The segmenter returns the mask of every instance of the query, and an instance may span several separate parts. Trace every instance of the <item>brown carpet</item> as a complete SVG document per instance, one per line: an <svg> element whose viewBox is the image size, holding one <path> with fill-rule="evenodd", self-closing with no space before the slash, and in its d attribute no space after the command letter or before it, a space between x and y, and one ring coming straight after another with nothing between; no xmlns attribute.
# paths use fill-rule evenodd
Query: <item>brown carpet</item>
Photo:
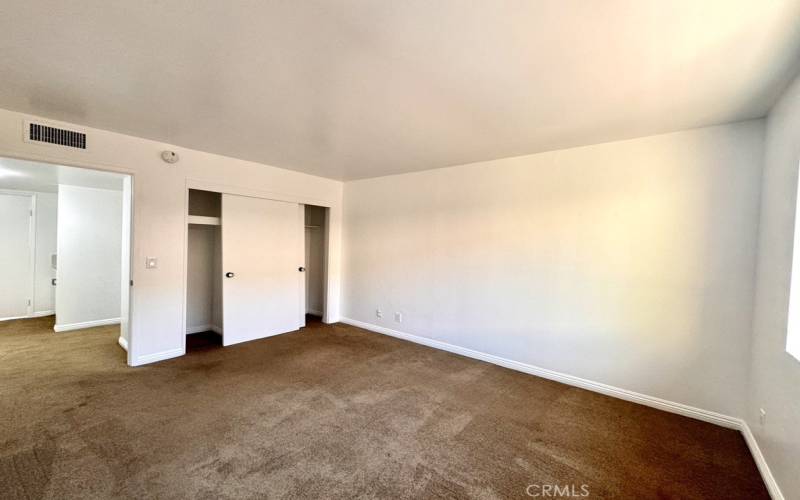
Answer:
<svg viewBox="0 0 800 500"><path fill-rule="evenodd" d="M526 491L539 494L546 485L574 486L577 496L585 484L592 498L769 498L740 433L348 326L315 323L301 331L223 349L208 343L184 357L140 368L127 368L124 353L118 346L116 326L54 334L51 318L0 323L0 498L513 498L526 498Z"/></svg>

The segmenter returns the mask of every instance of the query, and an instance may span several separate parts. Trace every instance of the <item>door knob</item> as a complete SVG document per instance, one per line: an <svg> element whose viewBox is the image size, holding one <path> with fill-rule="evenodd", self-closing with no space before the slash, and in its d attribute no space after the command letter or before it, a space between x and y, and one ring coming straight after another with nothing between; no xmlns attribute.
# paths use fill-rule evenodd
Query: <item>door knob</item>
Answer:
<svg viewBox="0 0 800 500"><path fill-rule="evenodd" d="M231 278L235 276L233 272L226 272L224 277Z"/></svg>
<svg viewBox="0 0 800 500"><path fill-rule="evenodd" d="M306 268L305 270L305 267L299 267L298 270L300 272L305 272Z"/></svg>

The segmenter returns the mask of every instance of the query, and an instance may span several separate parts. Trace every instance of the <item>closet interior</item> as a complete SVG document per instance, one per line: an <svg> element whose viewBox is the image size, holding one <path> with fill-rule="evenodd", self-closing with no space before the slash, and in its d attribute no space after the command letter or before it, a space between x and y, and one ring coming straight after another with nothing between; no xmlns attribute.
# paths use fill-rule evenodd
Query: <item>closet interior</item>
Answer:
<svg viewBox="0 0 800 500"><path fill-rule="evenodd" d="M186 328L188 349L209 344L221 345L222 325L222 272L221 193L190 189L188 208L187 269Z"/></svg>
<svg viewBox="0 0 800 500"><path fill-rule="evenodd" d="M326 231L327 208L311 205L304 205L304 211L305 233L304 231L305 263L305 311L307 316L311 316L310 320L321 320L324 315L325 305L324 299L325 295L324 287L326 270L325 265Z"/></svg>

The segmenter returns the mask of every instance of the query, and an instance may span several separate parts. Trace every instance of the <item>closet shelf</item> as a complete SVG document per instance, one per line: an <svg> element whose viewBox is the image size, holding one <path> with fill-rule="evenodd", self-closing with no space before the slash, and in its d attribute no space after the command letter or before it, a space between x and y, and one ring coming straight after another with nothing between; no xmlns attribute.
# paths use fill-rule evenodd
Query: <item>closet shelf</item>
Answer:
<svg viewBox="0 0 800 500"><path fill-rule="evenodd" d="M213 225L217 226L221 225L221 221L219 217L212 217L202 216L188 215L188 224Z"/></svg>

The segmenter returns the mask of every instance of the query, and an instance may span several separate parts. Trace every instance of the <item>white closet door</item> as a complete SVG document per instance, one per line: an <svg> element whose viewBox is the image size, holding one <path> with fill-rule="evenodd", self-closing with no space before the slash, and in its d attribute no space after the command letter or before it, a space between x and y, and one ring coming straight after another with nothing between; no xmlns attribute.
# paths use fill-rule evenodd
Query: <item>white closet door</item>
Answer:
<svg viewBox="0 0 800 500"><path fill-rule="evenodd" d="M14 195L0 194L0 233L1 237L0 248L0 319L26 316L30 313L29 302L32 296L32 275L33 271L31 259L32 209L32 195Z"/></svg>
<svg viewBox="0 0 800 500"><path fill-rule="evenodd" d="M303 265L303 248L299 237L302 233L298 226L300 205L292 203L233 195L222 194L223 328L223 345L229 345L292 331L298 329L299 292L298 267Z"/></svg>
<svg viewBox="0 0 800 500"><path fill-rule="evenodd" d="M306 278L307 272L306 261L305 236L305 206L300 204L300 209L298 213L298 221L297 228L300 247L299 254L302 261L301 267L302 272L298 274L298 328L306 327Z"/></svg>

